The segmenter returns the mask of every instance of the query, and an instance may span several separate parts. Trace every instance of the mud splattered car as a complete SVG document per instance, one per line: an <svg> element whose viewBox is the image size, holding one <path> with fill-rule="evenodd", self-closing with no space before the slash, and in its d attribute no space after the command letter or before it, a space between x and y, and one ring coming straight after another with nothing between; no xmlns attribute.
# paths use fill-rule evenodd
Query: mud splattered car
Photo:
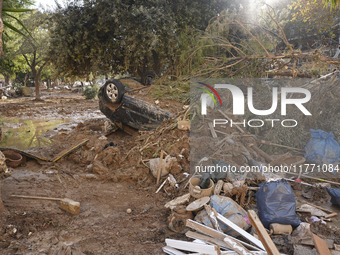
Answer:
<svg viewBox="0 0 340 255"><path fill-rule="evenodd" d="M119 80L114 79L106 82L100 89L98 93L99 103L99 107L102 113L114 123L118 122L136 129L145 130L149 130L155 128L160 125L163 121L175 117L170 112L160 109L152 104L128 95L131 91Z"/></svg>

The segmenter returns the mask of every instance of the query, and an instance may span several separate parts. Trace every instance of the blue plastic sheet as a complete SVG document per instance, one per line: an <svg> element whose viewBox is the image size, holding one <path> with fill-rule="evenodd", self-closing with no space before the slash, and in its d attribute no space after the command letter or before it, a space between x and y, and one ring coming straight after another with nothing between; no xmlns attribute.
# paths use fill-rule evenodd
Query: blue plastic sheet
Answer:
<svg viewBox="0 0 340 255"><path fill-rule="evenodd" d="M327 187L327 191L331 197L331 202L332 204L340 207L340 189L331 188Z"/></svg>
<svg viewBox="0 0 340 255"><path fill-rule="evenodd" d="M210 199L210 206L216 210L217 212L225 217L246 231L250 226L250 222L247 216L247 212L243 208L230 198L228 197L213 195ZM213 228L210 218L205 210L201 210L195 217L195 221L199 222L205 225ZM228 227L228 226L220 222L219 223L222 231L230 235L237 236L239 234Z"/></svg>
<svg viewBox="0 0 340 255"><path fill-rule="evenodd" d="M320 165L325 164L330 164L337 163L340 158L340 147L338 143L334 139L334 133L328 133L320 129L316 130L310 129L310 133L312 137L305 147L305 157L309 162Z"/></svg>

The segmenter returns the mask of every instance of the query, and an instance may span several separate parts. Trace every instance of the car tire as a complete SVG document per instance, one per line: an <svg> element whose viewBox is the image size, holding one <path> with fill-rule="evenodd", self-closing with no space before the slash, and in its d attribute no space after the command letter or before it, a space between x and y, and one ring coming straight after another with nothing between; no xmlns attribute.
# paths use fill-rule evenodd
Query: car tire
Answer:
<svg viewBox="0 0 340 255"><path fill-rule="evenodd" d="M156 77L156 73L153 71L149 71L145 72L145 73L142 78L142 84L146 86L150 86L154 81Z"/></svg>
<svg viewBox="0 0 340 255"><path fill-rule="evenodd" d="M120 103L124 94L125 94L125 86L118 80L108 80L104 85L104 94L107 100L108 100L113 103Z"/></svg>

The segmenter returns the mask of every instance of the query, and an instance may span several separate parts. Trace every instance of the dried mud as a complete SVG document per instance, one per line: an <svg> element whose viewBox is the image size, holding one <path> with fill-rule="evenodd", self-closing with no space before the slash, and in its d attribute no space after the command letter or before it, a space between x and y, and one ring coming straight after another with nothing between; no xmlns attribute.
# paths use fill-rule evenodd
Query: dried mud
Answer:
<svg viewBox="0 0 340 255"><path fill-rule="evenodd" d="M86 100L80 95L65 91L48 93L43 91L43 102L35 102L30 98L22 98L0 101L0 112L4 118L26 118L30 119L61 118L69 119L69 127L55 130L51 137L52 145L46 148L29 149L36 154L52 158L63 150L84 139L89 139L88 143L55 163L28 159L26 163L15 169L11 169L11 175L2 180L2 198L8 214L3 216L0 231L0 246L1 254L66 254L67 249L74 254L153 254L160 254L165 238L180 238L179 234L170 231L167 226L167 219L169 212L163 207L176 193L154 193L156 189L155 179L143 162L155 156L159 156L160 147L169 154L178 156L181 152L187 156L180 159L185 171L189 170L188 161L189 149L188 132L180 131L176 129L168 129L166 124L157 131L139 133L133 130L125 131L118 130L106 137L104 136L105 116L98 113L98 100ZM10 197L11 194L58 197L66 197L81 202L80 215L72 216L61 210L57 202L14 198ZM183 110L179 103L164 102L160 101L159 107L163 107L175 114ZM129 207L132 212L127 214ZM161 136L156 132L162 132Z"/></svg>

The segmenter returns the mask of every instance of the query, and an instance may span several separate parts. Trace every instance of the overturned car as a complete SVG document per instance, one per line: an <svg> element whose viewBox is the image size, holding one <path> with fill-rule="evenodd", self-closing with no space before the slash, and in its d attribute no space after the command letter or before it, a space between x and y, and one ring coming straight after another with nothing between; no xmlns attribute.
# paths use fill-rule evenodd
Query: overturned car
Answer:
<svg viewBox="0 0 340 255"><path fill-rule="evenodd" d="M141 130L148 130L153 129L160 125L163 121L175 117L170 112L160 109L152 104L128 95L132 91L127 88L124 85L120 80L114 79L106 82L100 89L98 93L99 103L99 107L102 113L114 123L119 123Z"/></svg>

